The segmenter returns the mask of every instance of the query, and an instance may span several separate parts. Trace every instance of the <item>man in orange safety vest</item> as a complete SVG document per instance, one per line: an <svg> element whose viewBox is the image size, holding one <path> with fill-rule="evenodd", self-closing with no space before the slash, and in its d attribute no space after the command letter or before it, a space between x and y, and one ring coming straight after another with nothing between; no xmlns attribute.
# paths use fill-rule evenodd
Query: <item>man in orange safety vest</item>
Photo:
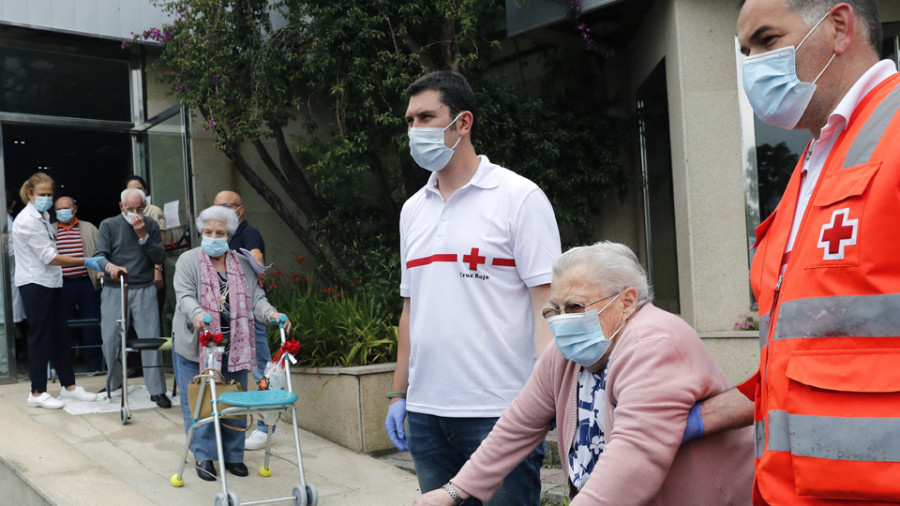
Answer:
<svg viewBox="0 0 900 506"><path fill-rule="evenodd" d="M894 61L879 61L882 40L876 0L743 0L737 25L738 41L746 58L742 64L743 87L757 116L767 123L789 129L807 129L813 134L776 210L758 227L750 282L759 305L761 354L759 370L750 381L696 405L685 438L755 423L756 431L756 465L755 504L878 504L900 500L900 341L900 234L896 234L900 200L900 79Z"/></svg>

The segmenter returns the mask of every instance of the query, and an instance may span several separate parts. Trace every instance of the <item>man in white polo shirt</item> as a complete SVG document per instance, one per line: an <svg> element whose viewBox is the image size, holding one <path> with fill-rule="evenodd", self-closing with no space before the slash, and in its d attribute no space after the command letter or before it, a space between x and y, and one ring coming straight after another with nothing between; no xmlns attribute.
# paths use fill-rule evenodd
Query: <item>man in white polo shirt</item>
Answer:
<svg viewBox="0 0 900 506"><path fill-rule="evenodd" d="M498 417L519 393L530 375L536 357L553 338L540 313L548 301L552 262L560 253L559 233L551 205L541 190L532 182L477 155L472 144L478 106L472 90L462 75L440 70L422 77L407 87L410 151L417 164L433 173L426 184L404 204L400 220L403 311L400 318L397 368L394 377L385 429L399 450L411 450L421 490L432 490L448 483L492 428ZM506 480L490 505L539 505L540 471L544 450L541 444ZM403 427L408 408L409 438Z"/></svg>

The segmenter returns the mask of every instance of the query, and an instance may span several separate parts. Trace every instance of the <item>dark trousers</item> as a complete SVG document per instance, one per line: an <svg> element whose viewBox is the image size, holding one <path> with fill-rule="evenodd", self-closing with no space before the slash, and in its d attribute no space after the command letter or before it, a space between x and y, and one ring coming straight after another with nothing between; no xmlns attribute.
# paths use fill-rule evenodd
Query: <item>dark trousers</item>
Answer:
<svg viewBox="0 0 900 506"><path fill-rule="evenodd" d="M442 417L409 411L407 415L408 428L407 437L420 488L424 492L437 489L454 477L491 431L498 418L458 418ZM485 503L473 497L464 502L464 506L538 506L540 502L541 482L540 473L545 452L545 445L542 441L524 460L505 477L502 485L489 502Z"/></svg>
<svg viewBox="0 0 900 506"><path fill-rule="evenodd" d="M103 369L103 357L101 348L102 342L99 324L100 314L100 297L99 292L95 291L92 283L86 275L78 278L64 278L63 285L63 298L64 308L62 312L65 322L74 319L98 319L98 325L78 328L68 328L70 342L76 342L73 338L80 329L83 339L83 353L86 371L99 371Z"/></svg>
<svg viewBox="0 0 900 506"><path fill-rule="evenodd" d="M31 283L19 287L20 293L29 327L27 340L28 350L29 374L32 386L31 393L41 393L47 390L47 362L51 361L57 372L61 386L66 387L75 384L70 343L66 326L60 310L63 303L63 288L48 288L41 285Z"/></svg>

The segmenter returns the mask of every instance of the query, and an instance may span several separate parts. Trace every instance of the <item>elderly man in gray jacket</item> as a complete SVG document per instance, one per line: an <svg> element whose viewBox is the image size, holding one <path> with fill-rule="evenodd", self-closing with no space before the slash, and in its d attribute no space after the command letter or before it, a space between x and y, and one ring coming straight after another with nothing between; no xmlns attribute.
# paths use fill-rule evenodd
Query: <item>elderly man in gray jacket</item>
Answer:
<svg viewBox="0 0 900 506"><path fill-rule="evenodd" d="M105 270L107 262L126 267L128 275L128 315L139 338L159 337L160 329L156 289L153 283L155 266L164 263L164 251L158 223L143 214L146 203L144 193L137 189L126 189L121 194L120 209L122 214L103 220L100 225L95 255L104 257L99 266ZM116 326L116 320L121 318L121 300L122 294L118 279L112 279L107 273L104 277L104 287L101 293L101 329L104 355L108 364L107 392L121 388L120 338ZM161 350L141 351L144 371L144 380L153 401L161 408L171 408L171 401L165 394L165 381Z"/></svg>

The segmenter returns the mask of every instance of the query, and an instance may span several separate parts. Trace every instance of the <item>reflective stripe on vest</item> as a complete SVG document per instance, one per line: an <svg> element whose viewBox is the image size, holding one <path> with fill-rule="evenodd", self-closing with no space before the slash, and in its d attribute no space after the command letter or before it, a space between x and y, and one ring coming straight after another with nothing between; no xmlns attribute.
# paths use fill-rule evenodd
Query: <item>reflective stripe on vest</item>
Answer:
<svg viewBox="0 0 900 506"><path fill-rule="evenodd" d="M856 337L900 337L900 294L882 294L880 295L819 297L795 300L781 303L773 340L801 338Z"/></svg>
<svg viewBox="0 0 900 506"><path fill-rule="evenodd" d="M889 93L870 116L854 139L848 151L843 164L844 169L865 163L869 161L889 124L894 118L897 111L900 107L900 87L896 87Z"/></svg>
<svg viewBox="0 0 900 506"><path fill-rule="evenodd" d="M754 423L755 435L755 458L758 459L762 457L765 447L765 421L757 421Z"/></svg>
<svg viewBox="0 0 900 506"><path fill-rule="evenodd" d="M762 349L766 346L769 330L769 313L759 316L759 339L760 349Z"/></svg>
<svg viewBox="0 0 900 506"><path fill-rule="evenodd" d="M843 460L865 462L900 462L900 438L895 437L900 426L900 418L875 418L831 417L789 414L784 411L769 411L768 430L769 437L766 449L772 451L790 451L793 455L834 460ZM764 422L757 422L757 459L762 455L760 440L760 434L765 435Z"/></svg>

